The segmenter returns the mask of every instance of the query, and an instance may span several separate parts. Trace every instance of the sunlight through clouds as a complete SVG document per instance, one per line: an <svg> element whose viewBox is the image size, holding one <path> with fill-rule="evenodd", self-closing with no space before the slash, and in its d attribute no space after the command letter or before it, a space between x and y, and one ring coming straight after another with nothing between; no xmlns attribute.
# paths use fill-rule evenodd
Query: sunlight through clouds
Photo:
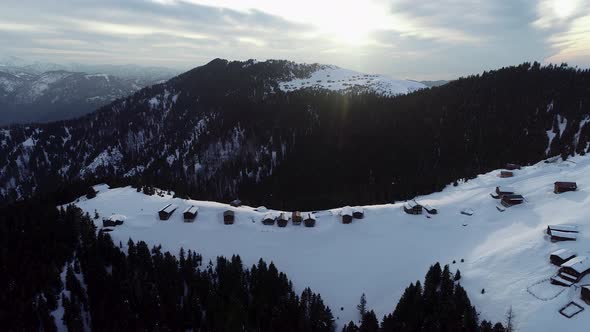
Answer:
<svg viewBox="0 0 590 332"><path fill-rule="evenodd" d="M546 62L551 62L555 63L564 62L587 65L590 57L590 4L581 0L547 0L539 2L537 9L538 18L532 25L538 29L552 31L547 40L553 50L552 54L545 59Z"/></svg>

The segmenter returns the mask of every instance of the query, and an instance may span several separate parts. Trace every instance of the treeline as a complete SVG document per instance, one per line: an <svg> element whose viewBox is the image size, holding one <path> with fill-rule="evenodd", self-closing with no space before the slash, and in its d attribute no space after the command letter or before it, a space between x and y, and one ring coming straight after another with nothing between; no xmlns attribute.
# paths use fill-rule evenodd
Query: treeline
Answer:
<svg viewBox="0 0 590 332"><path fill-rule="evenodd" d="M294 292L292 284L284 273L278 271L276 267L261 260L250 268L245 267L238 255L228 259L221 257L203 267L201 255L194 252L181 250L177 257L156 247L149 249L145 242L128 241L125 253L123 243L114 244L108 233L98 232L89 216L73 205L58 210L53 206L39 202L25 202L8 206L0 211L0 239L2 243L0 269L0 324L5 331L57 331L56 323L63 324L70 331L82 331L88 328L97 331L132 331L136 330L165 331L195 330L204 331L334 331L334 320L330 308L324 304L321 296L307 288L300 295Z"/></svg>
<svg viewBox="0 0 590 332"><path fill-rule="evenodd" d="M431 266L425 277L424 283L417 281L406 288L395 309L392 313L384 316L380 323L374 312L366 310L366 300L363 293L358 307L361 318L359 326L351 321L343 327L342 332L416 332L420 331L439 332L509 332L513 331L511 320L506 328L499 322L494 324L485 320L479 322L478 314L475 308L471 303L466 292L459 282L461 277L459 270L454 274L450 272L448 264L441 269L440 263Z"/></svg>

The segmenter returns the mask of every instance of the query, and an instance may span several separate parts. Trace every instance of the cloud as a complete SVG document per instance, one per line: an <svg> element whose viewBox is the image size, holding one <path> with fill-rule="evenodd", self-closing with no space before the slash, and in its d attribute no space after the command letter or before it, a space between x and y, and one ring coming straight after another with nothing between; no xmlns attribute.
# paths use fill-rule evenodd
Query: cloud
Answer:
<svg viewBox="0 0 590 332"><path fill-rule="evenodd" d="M56 2L40 0L20 0L3 7L0 13L0 42L5 53L57 62L62 61L125 63L165 66L186 69L202 64L214 58L247 59L285 58L296 61L329 63L362 71L387 74L404 78L430 79L451 78L524 61L574 59L581 65L588 65L589 12L584 0L451 0L429 1L399 0L301 0L295 1L251 0L63 0ZM558 8L555 1L569 3Z"/></svg>
<svg viewBox="0 0 590 332"><path fill-rule="evenodd" d="M590 52L590 3L580 0L543 0L538 3L537 8L537 18L531 25L539 30L549 34L547 41L551 49L551 53L545 60L545 62L559 63L564 62L585 66L589 66Z"/></svg>

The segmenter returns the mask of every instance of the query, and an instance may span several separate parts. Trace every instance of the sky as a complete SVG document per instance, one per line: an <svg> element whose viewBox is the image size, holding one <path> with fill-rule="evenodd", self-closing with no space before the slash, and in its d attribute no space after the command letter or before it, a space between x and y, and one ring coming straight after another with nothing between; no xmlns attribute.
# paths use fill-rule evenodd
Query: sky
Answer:
<svg viewBox="0 0 590 332"><path fill-rule="evenodd" d="M368 73L378 73L395 77L426 80L450 79L527 61L538 61L542 63L566 63L583 68L590 67L590 0L447 0L427 1L405 0L290 0L0 0L0 54L58 63L133 64L188 69L204 64L215 58L234 60L259 59L285 59L299 62L332 64Z"/></svg>

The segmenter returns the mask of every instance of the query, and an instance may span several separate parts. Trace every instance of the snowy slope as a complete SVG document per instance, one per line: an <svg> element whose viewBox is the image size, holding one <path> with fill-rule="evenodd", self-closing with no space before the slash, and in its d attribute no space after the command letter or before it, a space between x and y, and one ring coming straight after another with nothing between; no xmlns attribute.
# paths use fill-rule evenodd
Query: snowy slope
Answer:
<svg viewBox="0 0 590 332"><path fill-rule="evenodd" d="M310 77L302 78L295 78L285 81L278 82L280 89L287 92L305 88L321 88L336 91L344 91L356 87L366 88L368 90L380 94L391 96L409 93L421 89L426 88L426 85L414 81L393 79L382 75L371 75L358 72L329 65L320 65L317 70L311 73Z"/></svg>
<svg viewBox="0 0 590 332"><path fill-rule="evenodd" d="M110 233L116 242L125 244L129 238L146 241L151 245L162 244L163 249L177 253L181 246L201 252L206 260L222 255L240 254L246 265L254 264L261 257L276 264L279 269L287 273L299 292L308 286L320 293L332 310L340 326L349 321L358 319L356 308L360 295L366 293L369 308L375 308L378 318L392 311L404 289L413 281L422 280L429 266L437 261L450 265L453 272L459 268L463 277L461 282L484 320L503 321L506 310L512 306L517 317L518 331L583 331L590 323L590 307L579 299L579 289L554 286L545 281L558 270L549 263L549 254L559 248L571 249L582 255L590 253L590 157L576 157L569 161L538 164L515 171L515 177L502 179L496 170L455 187L449 186L443 191L416 199L437 208L440 213L431 217L407 215L401 211L402 203L364 207L365 218L346 225L341 223L338 215L341 209L319 212L315 229L290 224L285 228L262 225L260 221L267 212L257 212L251 207L232 208L236 211L236 224L229 226L223 225L221 214L228 206L220 203L177 199L170 197L147 196L130 188L109 189L104 185L95 187L100 191L95 199L80 198L76 204L93 216L95 208L103 218L113 214L124 214L128 220ZM488 195L498 185L513 187L527 199L526 203L500 212L495 208L498 202ZM550 243L543 232L547 224L577 224L581 228L577 242ZM558 309L573 298L587 310L572 319L567 319L558 313ZM552 183L558 180L572 180L578 183L579 191L555 195L552 191ZM178 204L179 208L169 221L158 221L156 211L171 202ZM189 205L199 206L199 214L195 223L184 223L180 211ZM460 211L467 208L474 210L473 216L461 215ZM581 283L590 283L589 275Z"/></svg>

